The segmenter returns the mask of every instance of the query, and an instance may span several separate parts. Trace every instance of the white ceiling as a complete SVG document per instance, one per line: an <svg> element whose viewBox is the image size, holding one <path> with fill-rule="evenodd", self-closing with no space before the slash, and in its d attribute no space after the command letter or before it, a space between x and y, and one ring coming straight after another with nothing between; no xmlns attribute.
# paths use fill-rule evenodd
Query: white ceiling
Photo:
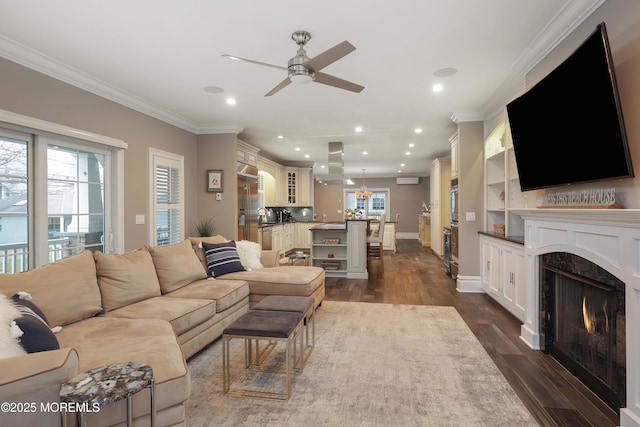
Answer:
<svg viewBox="0 0 640 427"><path fill-rule="evenodd" d="M259 148L270 157L288 164L315 164L316 173L323 173L319 166L327 163L329 141L343 141L345 175L362 176L363 167L368 176L426 176L432 159L448 155L448 138L456 129L451 117L463 119L490 119L523 87L523 74L603 1L563 0L324 0L316 2L283 0L155 0L36 0L28 1L0 0L0 55L198 134L237 131L244 141ZM312 37L305 48L310 58L347 39L357 49L322 71L366 87L359 94L316 83L288 86L270 98L263 96L287 76L285 71L221 57L225 53L285 67L298 47L291 39L292 31L308 30ZM458 70L452 77L438 78L433 73L449 66ZM444 83L444 91L436 94L431 91L433 83ZM225 89L217 95L204 90L208 85ZM238 100L235 106L226 105L227 96ZM364 129L359 135L353 130L358 125ZM413 132L416 126L424 129L420 135Z"/></svg>

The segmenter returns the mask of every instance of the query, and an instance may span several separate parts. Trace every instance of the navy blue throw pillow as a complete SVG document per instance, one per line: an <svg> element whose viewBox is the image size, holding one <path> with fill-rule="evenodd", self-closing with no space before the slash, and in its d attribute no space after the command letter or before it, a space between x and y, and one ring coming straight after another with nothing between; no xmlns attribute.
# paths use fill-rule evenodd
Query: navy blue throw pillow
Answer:
<svg viewBox="0 0 640 427"><path fill-rule="evenodd" d="M23 331L23 335L19 338L22 346L27 353L31 353L59 349L59 344L57 339L50 327L43 312L34 304L31 301L20 299L19 294L15 294L12 298L14 304L21 314L21 317L15 319L17 326Z"/></svg>
<svg viewBox="0 0 640 427"><path fill-rule="evenodd" d="M213 278L226 274L234 272L245 271L245 269L241 263L239 255L234 241L217 244L211 244L203 242L203 246L205 253L208 268Z"/></svg>

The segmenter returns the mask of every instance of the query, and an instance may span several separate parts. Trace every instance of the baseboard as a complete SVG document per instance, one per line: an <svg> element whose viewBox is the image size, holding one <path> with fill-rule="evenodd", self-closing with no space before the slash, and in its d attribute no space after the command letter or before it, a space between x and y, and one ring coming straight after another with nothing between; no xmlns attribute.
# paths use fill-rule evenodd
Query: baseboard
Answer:
<svg viewBox="0 0 640 427"><path fill-rule="evenodd" d="M481 276L465 276L457 275L457 291L463 293L482 293L484 292L481 285Z"/></svg>
<svg viewBox="0 0 640 427"><path fill-rule="evenodd" d="M408 232L396 232L396 239L406 239L417 240L419 236L419 234L418 233Z"/></svg>
<svg viewBox="0 0 640 427"><path fill-rule="evenodd" d="M528 346L534 350L541 350L540 343L540 335L531 330L524 324L521 327L521 333L520 337L522 341L524 341Z"/></svg>

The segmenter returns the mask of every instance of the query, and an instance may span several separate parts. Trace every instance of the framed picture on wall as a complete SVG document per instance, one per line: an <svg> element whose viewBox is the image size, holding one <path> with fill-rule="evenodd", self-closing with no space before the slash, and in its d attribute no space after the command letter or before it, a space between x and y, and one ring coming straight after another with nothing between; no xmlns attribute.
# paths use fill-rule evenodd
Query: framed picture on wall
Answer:
<svg viewBox="0 0 640 427"><path fill-rule="evenodd" d="M207 170L207 192L222 192L222 178L223 170Z"/></svg>

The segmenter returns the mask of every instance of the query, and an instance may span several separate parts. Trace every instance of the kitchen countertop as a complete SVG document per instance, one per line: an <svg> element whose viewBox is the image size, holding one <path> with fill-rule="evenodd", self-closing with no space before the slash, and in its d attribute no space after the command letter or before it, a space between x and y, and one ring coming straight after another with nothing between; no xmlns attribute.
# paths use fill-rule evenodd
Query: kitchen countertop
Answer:
<svg viewBox="0 0 640 427"><path fill-rule="evenodd" d="M320 223L310 228L310 230L346 230L346 223L344 222L337 222L335 223Z"/></svg>

